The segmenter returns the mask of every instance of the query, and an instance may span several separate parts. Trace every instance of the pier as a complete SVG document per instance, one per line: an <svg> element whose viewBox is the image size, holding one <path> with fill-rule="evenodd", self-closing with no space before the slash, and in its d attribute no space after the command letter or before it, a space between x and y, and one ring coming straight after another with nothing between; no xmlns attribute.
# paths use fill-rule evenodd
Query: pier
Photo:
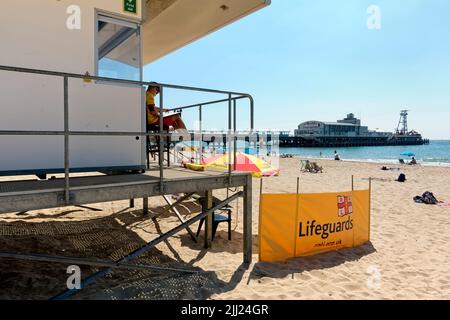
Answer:
<svg viewBox="0 0 450 320"><path fill-rule="evenodd" d="M427 139L408 140L400 139L374 138L356 137L349 138L345 137L325 137L315 138L291 136L280 136L280 147L291 147L314 148L324 148L328 147L332 148L339 147L356 147L379 146L396 146L419 145L425 145L431 142Z"/></svg>
<svg viewBox="0 0 450 320"><path fill-rule="evenodd" d="M421 134L415 131L409 131L407 123L408 110L402 110L400 114L400 120L397 129L394 133L388 132L384 132L372 131L366 126L361 125L361 120L355 117L353 113L348 114L347 117L336 122L308 121L300 124L293 135L286 133L280 134L280 147L302 147L307 148L322 147L353 147L376 146L422 145L429 144L429 140L423 138Z"/></svg>

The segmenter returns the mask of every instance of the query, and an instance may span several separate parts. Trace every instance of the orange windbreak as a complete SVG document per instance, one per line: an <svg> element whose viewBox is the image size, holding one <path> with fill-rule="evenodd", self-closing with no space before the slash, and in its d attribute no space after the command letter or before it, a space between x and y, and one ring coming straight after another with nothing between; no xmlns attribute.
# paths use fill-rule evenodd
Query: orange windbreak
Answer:
<svg viewBox="0 0 450 320"><path fill-rule="evenodd" d="M260 261L280 261L293 257L310 255L330 251L362 245L369 241L370 231L370 191L365 191L317 194L261 194L260 215Z"/></svg>

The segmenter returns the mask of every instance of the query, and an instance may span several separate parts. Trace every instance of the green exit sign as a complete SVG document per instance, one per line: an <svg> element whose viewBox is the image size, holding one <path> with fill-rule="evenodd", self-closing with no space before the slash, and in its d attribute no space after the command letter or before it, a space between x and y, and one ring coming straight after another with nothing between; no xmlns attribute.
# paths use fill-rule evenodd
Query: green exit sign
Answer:
<svg viewBox="0 0 450 320"><path fill-rule="evenodd" d="M124 11L127 12L137 14L137 0L124 0Z"/></svg>

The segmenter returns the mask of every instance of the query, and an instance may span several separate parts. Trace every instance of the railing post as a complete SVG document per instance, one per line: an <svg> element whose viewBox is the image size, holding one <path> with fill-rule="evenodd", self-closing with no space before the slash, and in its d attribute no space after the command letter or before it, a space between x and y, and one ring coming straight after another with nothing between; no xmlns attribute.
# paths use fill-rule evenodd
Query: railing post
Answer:
<svg viewBox="0 0 450 320"><path fill-rule="evenodd" d="M70 205L70 172L69 168L70 164L69 139L69 110L68 87L68 77L64 75L64 161L65 183L65 201L66 205Z"/></svg>
<svg viewBox="0 0 450 320"><path fill-rule="evenodd" d="M164 142L162 134L163 134L163 129L164 124L163 119L163 105L164 101L163 96L163 87L159 85L160 95L160 116L159 127L160 125L159 132L159 154L160 186L160 192L163 193L164 185L164 172L163 168L164 162L164 146L163 144Z"/></svg>
<svg viewBox="0 0 450 320"><path fill-rule="evenodd" d="M234 155L234 162L233 160L234 166L234 171L236 171L236 169L237 163L236 165L237 157L237 139L236 135L237 127L237 100L234 100L233 103L233 130L234 136L233 134L234 146L234 152L233 157Z"/></svg>
<svg viewBox="0 0 450 320"><path fill-rule="evenodd" d="M254 128L254 102L253 97L249 96L250 104L250 118L251 132L253 132Z"/></svg>
<svg viewBox="0 0 450 320"><path fill-rule="evenodd" d="M229 100L228 101L228 125L227 142L229 151L228 152L228 167L229 181L231 184L231 175L232 167L231 162L232 158L231 151L231 143L230 136L232 128L232 96L230 93L228 96Z"/></svg>
<svg viewBox="0 0 450 320"><path fill-rule="evenodd" d="M202 105L199 105L199 122L200 140L200 158L198 163L201 164L202 164L203 156L203 141L202 124Z"/></svg>
<svg viewBox="0 0 450 320"><path fill-rule="evenodd" d="M250 132L249 136L252 138L250 139L251 141L254 136L253 131L254 133L254 101L252 96L248 94L248 98L250 102ZM259 142L258 138L259 140L258 134L256 134L256 138ZM251 149L251 146L250 141L249 142L249 146ZM256 144L255 142L255 146L258 151ZM259 154L259 151L256 152Z"/></svg>

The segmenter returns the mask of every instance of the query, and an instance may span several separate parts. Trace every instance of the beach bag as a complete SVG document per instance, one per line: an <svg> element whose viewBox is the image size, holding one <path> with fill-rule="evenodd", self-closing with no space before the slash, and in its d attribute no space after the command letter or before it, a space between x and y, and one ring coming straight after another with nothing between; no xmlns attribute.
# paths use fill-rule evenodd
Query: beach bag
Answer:
<svg viewBox="0 0 450 320"><path fill-rule="evenodd" d="M431 192L427 191L422 196L423 202L427 204L431 204L433 205L438 204L439 201L436 198Z"/></svg>
<svg viewBox="0 0 450 320"><path fill-rule="evenodd" d="M424 201L422 197L420 196L416 196L412 199L417 203L424 203Z"/></svg>
<svg viewBox="0 0 450 320"><path fill-rule="evenodd" d="M400 174L397 181L400 182L405 182L406 180L406 175L402 173L403 174Z"/></svg>

